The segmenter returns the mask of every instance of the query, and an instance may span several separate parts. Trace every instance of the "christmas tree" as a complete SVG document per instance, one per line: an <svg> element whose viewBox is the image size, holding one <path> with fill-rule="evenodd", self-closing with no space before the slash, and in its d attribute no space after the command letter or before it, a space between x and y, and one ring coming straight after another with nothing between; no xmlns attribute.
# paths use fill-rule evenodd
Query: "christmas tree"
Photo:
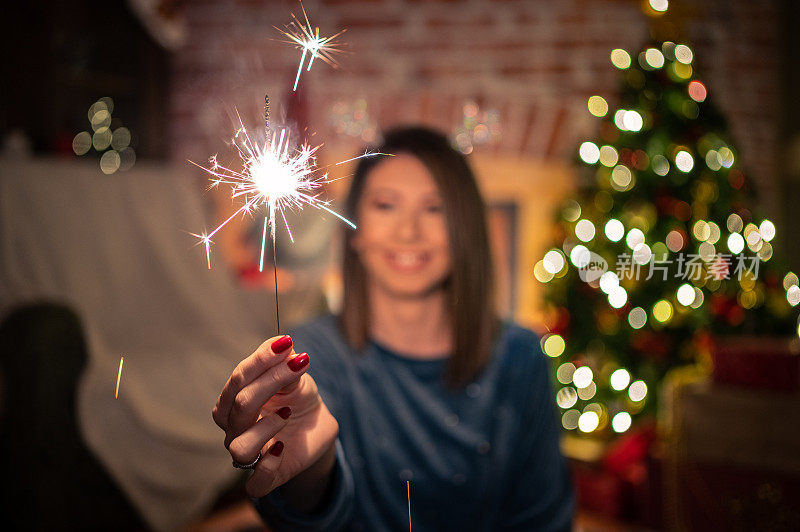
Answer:
<svg viewBox="0 0 800 532"><path fill-rule="evenodd" d="M753 184L746 176L722 115L714 107L705 84L695 73L692 48L682 43L652 43L635 56L621 49L612 50L610 59L625 80L615 109L600 95L588 99L588 111L600 120L598 138L580 144L577 160L581 168L579 191L557 212L555 244L535 267L536 278L544 284L550 332L542 337L543 351L554 359L554 381L564 429L600 437L627 431L639 416L654 412L657 387L670 367L700 362L709 349L709 339L727 334L796 335L797 318L792 308L800 302L799 279L773 256L774 223L760 215Z"/></svg>

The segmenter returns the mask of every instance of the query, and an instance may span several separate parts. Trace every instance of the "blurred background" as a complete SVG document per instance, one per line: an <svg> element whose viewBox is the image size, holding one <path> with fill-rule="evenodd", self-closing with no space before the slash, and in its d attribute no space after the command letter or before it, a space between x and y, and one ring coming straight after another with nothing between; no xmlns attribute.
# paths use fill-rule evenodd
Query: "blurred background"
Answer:
<svg viewBox="0 0 800 532"><path fill-rule="evenodd" d="M231 368L276 329L272 264L259 271L262 217L237 217L212 239L209 271L199 234L206 234L240 208L221 187L209 190L208 174L188 162L238 164L232 138L241 123L257 137L263 129L265 93L271 98L271 123L291 128L294 140L316 145L321 166L352 158L393 125L421 123L443 130L474 167L489 208L501 314L537 331L552 363L554 393L580 504L576 530L797 530L800 524L800 424L800 366L797 321L800 228L791 220L800 197L800 102L797 98L800 6L792 0L309 0L302 4L321 36L343 32L335 69L319 60L295 82L301 51L278 32L303 12L295 0L134 0L110 2L76 0L9 3L3 23L3 83L0 116L0 336L4 459L16 493L0 517L18 528L241 530L258 527L208 414ZM282 329L339 305L338 243L343 226L332 216L309 209L286 216L296 242L278 224L277 267ZM345 192L352 165L332 166L324 194L335 207ZM608 261L604 276L586 280L585 249ZM680 278L679 254L695 254L700 276ZM624 252L645 275L627 278L618 260ZM647 276L653 263L670 262L669 276Z"/></svg>

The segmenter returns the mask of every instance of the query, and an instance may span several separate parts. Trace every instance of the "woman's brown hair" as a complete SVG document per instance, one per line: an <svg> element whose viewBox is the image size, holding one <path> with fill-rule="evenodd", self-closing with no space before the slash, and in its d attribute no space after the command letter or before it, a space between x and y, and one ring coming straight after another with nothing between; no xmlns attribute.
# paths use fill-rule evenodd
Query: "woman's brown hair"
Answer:
<svg viewBox="0 0 800 532"><path fill-rule="evenodd" d="M463 386L477 375L489 359L493 338L498 322L494 309L493 274L486 221L485 206L472 171L463 155L454 150L444 135L423 127L405 127L388 131L377 151L388 154L409 154L420 160L435 178L443 203L447 223L452 272L445 282L446 300L452 326L453 351L448 361L446 380L453 387ZM347 231L344 239L343 262L344 297L340 325L348 341L357 349L363 349L370 337L369 306L365 271L358 255L350 244L355 232ZM345 216L357 223L358 208L370 170L382 162L383 156L361 158L354 174L345 208Z"/></svg>

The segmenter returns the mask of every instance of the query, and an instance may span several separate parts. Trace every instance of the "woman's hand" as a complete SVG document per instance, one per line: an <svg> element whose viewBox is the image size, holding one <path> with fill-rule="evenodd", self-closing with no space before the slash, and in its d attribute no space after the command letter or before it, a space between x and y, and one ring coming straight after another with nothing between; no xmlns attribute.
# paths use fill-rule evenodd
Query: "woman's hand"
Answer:
<svg viewBox="0 0 800 532"><path fill-rule="evenodd" d="M213 419L226 433L225 444L235 461L245 464L253 462L261 451L262 457L245 486L250 497L261 497L295 477L293 484L316 487L319 495L310 499L321 499L328 484L335 461L334 445L339 426L319 396L315 382L306 372L310 361L307 353L295 354L289 336L270 338L235 368L227 382L212 412ZM298 500L300 508L315 502Z"/></svg>

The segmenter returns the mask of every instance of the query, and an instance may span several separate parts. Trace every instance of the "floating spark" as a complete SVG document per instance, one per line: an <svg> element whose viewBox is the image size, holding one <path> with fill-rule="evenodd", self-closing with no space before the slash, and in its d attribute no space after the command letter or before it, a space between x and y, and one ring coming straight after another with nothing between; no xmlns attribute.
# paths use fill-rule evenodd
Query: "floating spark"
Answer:
<svg viewBox="0 0 800 532"><path fill-rule="evenodd" d="M310 71L315 58L318 57L333 67L337 66L335 59L332 54L342 52L339 48L340 44L334 40L346 30L341 31L329 37L319 37L319 27L313 28L301 3L305 25L292 13L293 21L288 24L284 30L275 26L278 31L290 40L284 42L298 45L302 49L302 53L293 89L296 91L306 58L310 54L306 71Z"/></svg>
<svg viewBox="0 0 800 532"><path fill-rule="evenodd" d="M328 212L355 229L356 225L328 207L329 203L317 197L315 191L330 181L327 174L316 166L316 153L320 146L303 145L295 150L291 148L288 130L283 128L268 135L268 139L262 147L251 140L239 117L240 128L232 140L243 165L240 171L219 164L215 156L210 159L211 166L207 168L192 161L188 161L209 173L212 181L211 188L224 184L232 186L232 198L243 200L242 206L210 233L194 234L205 245L207 262L210 270L210 245L214 242L210 239L239 214L251 213L262 205L266 206L267 213L264 220L261 255L259 271L263 271L266 236L268 228L274 244L276 213L280 213L290 238L295 242L283 211L288 208L302 209L306 205ZM336 164L341 164L360 158L384 154L368 152L360 156Z"/></svg>
<svg viewBox="0 0 800 532"><path fill-rule="evenodd" d="M118 394L121 375L122 367L123 367L124 357L121 357L119 366L117 382L116 383L115 398L118 398Z"/></svg>
<svg viewBox="0 0 800 532"><path fill-rule="evenodd" d="M410 492L410 481L407 481L407 486L408 506L408 510L409 528L409 532L411 532L411 513Z"/></svg>

